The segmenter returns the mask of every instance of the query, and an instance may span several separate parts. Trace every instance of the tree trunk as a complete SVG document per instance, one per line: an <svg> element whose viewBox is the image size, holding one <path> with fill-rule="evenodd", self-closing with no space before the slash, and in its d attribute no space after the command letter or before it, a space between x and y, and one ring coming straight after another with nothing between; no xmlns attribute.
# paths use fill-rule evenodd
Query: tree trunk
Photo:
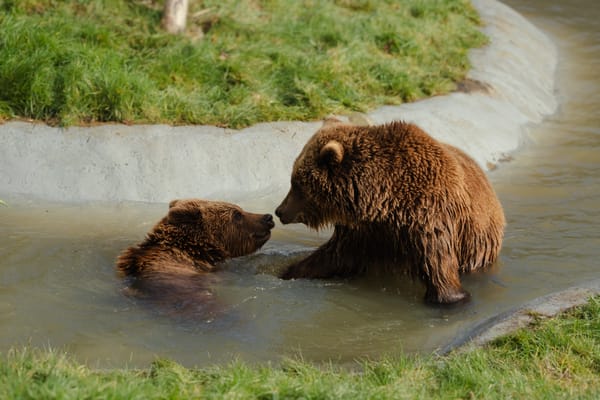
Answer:
<svg viewBox="0 0 600 400"><path fill-rule="evenodd" d="M177 34L185 32L188 7L189 0L165 0L165 4L163 13L162 24L163 28L170 33Z"/></svg>

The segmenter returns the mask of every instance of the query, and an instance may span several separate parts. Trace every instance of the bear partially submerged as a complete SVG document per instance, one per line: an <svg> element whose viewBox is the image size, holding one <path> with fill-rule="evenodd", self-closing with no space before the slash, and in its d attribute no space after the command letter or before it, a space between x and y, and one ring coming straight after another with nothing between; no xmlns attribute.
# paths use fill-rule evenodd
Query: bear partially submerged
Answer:
<svg viewBox="0 0 600 400"><path fill-rule="evenodd" d="M212 297L210 289L213 274L218 268L217 264L229 258L247 255L256 251L269 240L274 223L271 214L257 214L246 212L234 204L196 199L170 201L168 214L153 227L141 243L122 252L117 260L117 269L121 276L128 279L128 292L140 298L151 299L154 303L173 308L183 313L195 310L203 310Z"/></svg>
<svg viewBox="0 0 600 400"><path fill-rule="evenodd" d="M461 286L459 274L484 267L497 259L502 243L505 220L501 205L485 174L473 160L459 149L437 141L414 124L398 122L377 126L352 126L331 118L307 143L295 161L291 178L291 189L275 212L283 224L302 223L315 229L333 224L334 230L331 239L306 258L293 264L281 275L283 279L349 277L376 271L405 271L422 281L426 288L425 300L434 303L452 303L467 300L470 296Z"/></svg>

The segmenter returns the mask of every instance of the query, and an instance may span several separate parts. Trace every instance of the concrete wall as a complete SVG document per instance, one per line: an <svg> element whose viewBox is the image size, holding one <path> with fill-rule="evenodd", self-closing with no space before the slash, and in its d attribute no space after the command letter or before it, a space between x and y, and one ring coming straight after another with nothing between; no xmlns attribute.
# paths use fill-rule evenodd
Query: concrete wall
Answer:
<svg viewBox="0 0 600 400"><path fill-rule="evenodd" d="M171 199L183 197L202 197L235 201L247 197L271 196L280 199L288 189L291 167L296 155L321 123L282 122L260 124L238 131L206 126L188 126L184 127L107 125L89 128L75 127L64 129L22 122L10 122L0 126L0 196L17 194L46 200L76 202L93 200L167 202ZM440 140L456 145L470 154L486 169L495 164L520 145L528 124L538 122L557 108L553 89L557 56L555 47L546 36L513 10L494 0L473 0L485 23L484 31L492 40L488 47L471 51L473 67L468 77L481 83L485 90L466 93L455 93L399 106L381 107L368 115L375 124L401 119L415 122Z"/></svg>

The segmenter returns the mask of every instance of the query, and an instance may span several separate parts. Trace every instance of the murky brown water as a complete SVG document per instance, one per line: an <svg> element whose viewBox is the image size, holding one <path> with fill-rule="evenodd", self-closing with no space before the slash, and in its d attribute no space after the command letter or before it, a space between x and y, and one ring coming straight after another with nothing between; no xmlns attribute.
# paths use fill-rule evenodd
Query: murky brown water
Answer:
<svg viewBox="0 0 600 400"><path fill-rule="evenodd" d="M589 280L600 278L600 24L600 9L594 0L565 2L558 0L512 0L507 2L544 30L558 43L561 54L558 76L561 107L558 113L532 129L528 143L514 155L514 160L490 175L506 209L508 228L500 262L493 270L464 277L465 287L474 295L471 304L453 309L430 308L422 304L422 288L418 285L374 281L336 282L308 281L282 281L267 273L255 273L283 266L294 253L316 246L328 237L326 232L319 236L300 227L276 227L272 240L258 254L229 263L215 292L227 309L226 315L207 321L175 321L123 296L114 269L114 259L122 249L139 241L148 229L166 212L166 204L50 204L3 196L11 205L0 209L0 353L13 346L27 345L59 347L94 366L144 366L156 357L166 357L192 367L239 358L248 361L278 360L280 356L302 354L305 360L346 362L358 358L403 352L434 351L482 320L530 299ZM240 204L256 212L272 211L279 199L256 199Z"/></svg>

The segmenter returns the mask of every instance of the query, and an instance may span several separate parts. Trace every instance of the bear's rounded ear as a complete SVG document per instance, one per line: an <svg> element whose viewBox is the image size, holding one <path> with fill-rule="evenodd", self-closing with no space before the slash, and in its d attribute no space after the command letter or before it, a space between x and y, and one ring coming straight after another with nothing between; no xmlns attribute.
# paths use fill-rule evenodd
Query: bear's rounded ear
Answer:
<svg viewBox="0 0 600 400"><path fill-rule="evenodd" d="M197 224L201 223L202 219L202 213L200 209L196 208L177 206L175 205L169 209L167 217L168 222L175 225L182 224L191 224L189 223Z"/></svg>
<svg viewBox="0 0 600 400"><path fill-rule="evenodd" d="M324 119L323 123L322 128L325 128L339 124L343 124L344 123L340 120L332 116Z"/></svg>
<svg viewBox="0 0 600 400"><path fill-rule="evenodd" d="M177 199L174 199L176 200L172 200L169 204L169 209L173 207L181 200Z"/></svg>
<svg viewBox="0 0 600 400"><path fill-rule="evenodd" d="M319 159L321 163L328 164L339 164L342 162L344 155L344 149L343 145L339 142L335 140L331 140L323 146L320 151L319 155Z"/></svg>

